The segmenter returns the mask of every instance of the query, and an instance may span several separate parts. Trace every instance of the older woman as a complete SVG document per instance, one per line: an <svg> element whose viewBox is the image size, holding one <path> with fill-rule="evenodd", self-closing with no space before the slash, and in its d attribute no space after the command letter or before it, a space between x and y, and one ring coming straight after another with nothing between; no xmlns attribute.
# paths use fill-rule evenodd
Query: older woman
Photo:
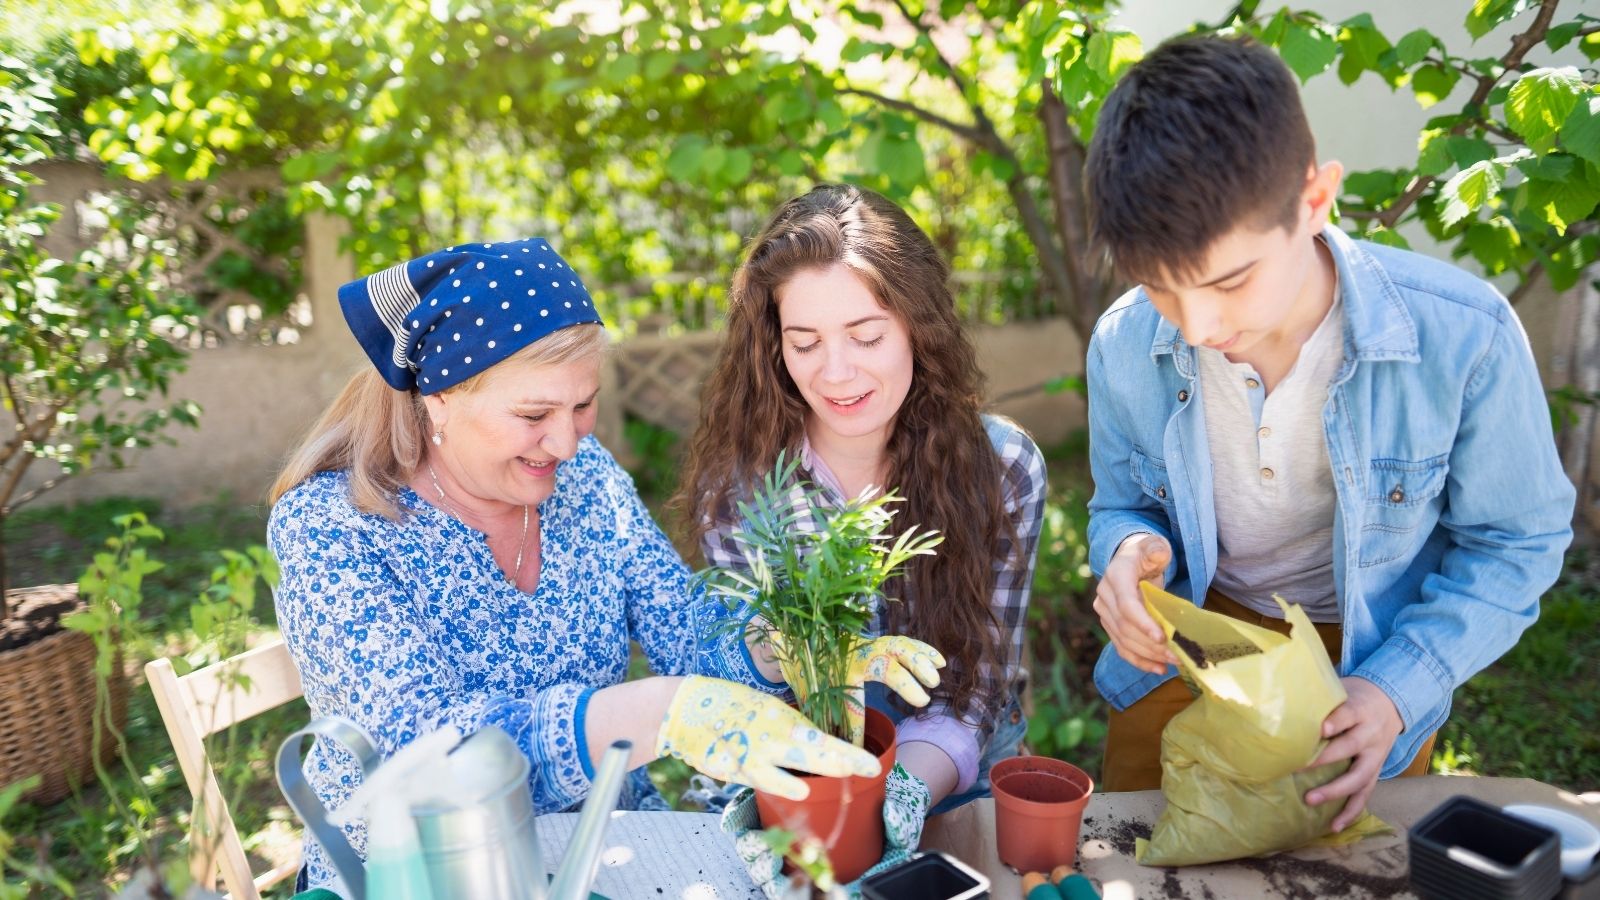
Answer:
<svg viewBox="0 0 1600 900"><path fill-rule="evenodd" d="M275 597L279 624L300 672L312 714L347 717L368 731L386 756L423 734L449 724L468 733L493 724L511 735L532 763L531 788L538 812L566 809L587 795L594 761L615 738L634 741L634 766L668 753L707 773L803 797L806 788L779 767L836 775L878 771L871 755L818 733L778 700L726 681L687 674L696 653L688 573L613 457L592 437L604 332L590 295L564 260L542 239L451 247L344 286L341 309L373 366L357 374L312 429L273 487L269 540L283 572ZM330 808L346 800L360 775L342 754L317 752L307 763L309 779ZM308 842L305 886L337 884L320 847ZM638 641L656 677L625 683L631 640ZM649 781L635 776L627 803L644 803ZM352 846L364 848L364 834L354 829Z"/></svg>

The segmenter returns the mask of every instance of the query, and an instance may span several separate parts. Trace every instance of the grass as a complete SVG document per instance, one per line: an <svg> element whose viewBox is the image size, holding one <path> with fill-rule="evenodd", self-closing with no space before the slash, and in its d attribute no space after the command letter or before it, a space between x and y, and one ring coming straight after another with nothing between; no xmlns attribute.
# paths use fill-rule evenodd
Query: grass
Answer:
<svg viewBox="0 0 1600 900"><path fill-rule="evenodd" d="M1433 761L1436 771L1534 778L1572 791L1600 790L1600 555L1574 550L1561 582L1544 598L1542 618L1504 658L1457 691L1453 716L1442 730ZM1092 665L1105 641L1090 605L1092 582L1087 567L1084 505L1090 490L1081 437L1047 452L1051 484L1030 612L1028 667L1031 675L1030 749L1072 761L1097 774L1103 750L1106 708L1091 686ZM7 521L5 534L18 584L74 580L112 528L112 515L140 509L167 533L149 552L167 566L146 581L146 607L170 654L193 649L186 609L221 559L218 550L264 542L265 509L225 498L197 509L167 512L152 501L125 499L24 510ZM102 788L91 784L76 796L51 807L21 805L4 824L23 840L20 853L39 853L89 897L127 877L138 852L134 829L118 815ZM279 741L306 720L305 704L298 702L251 720L233 734L214 737L226 791L238 794L231 808L249 849L265 860L294 845L299 828L277 793L269 763ZM133 694L127 730L132 768L150 799L142 820L172 845L187 831L191 801L152 698L141 682ZM670 484L672 442L656 441L645 455L650 503L656 511ZM652 765L652 774L670 801L677 799L689 770L670 759ZM132 776L114 769L118 794L133 796ZM256 604L263 632L273 628L270 602ZM184 848L169 845L168 857L180 858ZM291 891L283 886L267 896L286 897Z"/></svg>

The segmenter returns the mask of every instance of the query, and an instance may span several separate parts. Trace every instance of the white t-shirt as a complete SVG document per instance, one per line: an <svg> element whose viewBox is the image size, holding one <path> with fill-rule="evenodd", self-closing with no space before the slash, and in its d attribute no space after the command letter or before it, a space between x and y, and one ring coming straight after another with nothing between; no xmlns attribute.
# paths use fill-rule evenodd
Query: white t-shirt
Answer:
<svg viewBox="0 0 1600 900"><path fill-rule="evenodd" d="M1288 375L1268 395L1259 374L1248 364L1230 362L1222 351L1197 347L1199 375L1214 474L1214 500L1218 539L1218 562L1213 587L1253 610L1281 619L1282 613L1271 595L1302 605L1313 622L1340 622L1333 572L1333 531L1336 497L1322 419L1331 379L1342 363L1343 326L1337 288L1333 305L1300 352Z"/></svg>

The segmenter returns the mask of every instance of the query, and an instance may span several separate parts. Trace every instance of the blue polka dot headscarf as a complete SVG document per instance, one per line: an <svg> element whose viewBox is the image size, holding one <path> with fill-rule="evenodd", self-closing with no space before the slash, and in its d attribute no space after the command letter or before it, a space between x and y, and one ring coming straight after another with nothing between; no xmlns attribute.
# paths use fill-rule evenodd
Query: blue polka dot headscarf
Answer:
<svg viewBox="0 0 1600 900"><path fill-rule="evenodd" d="M398 390L416 389L426 395L441 391L480 373L545 336L571 325L602 322L584 283L544 238L529 238L524 240L454 246L342 285L339 291L340 305L351 330L387 383Z"/></svg>

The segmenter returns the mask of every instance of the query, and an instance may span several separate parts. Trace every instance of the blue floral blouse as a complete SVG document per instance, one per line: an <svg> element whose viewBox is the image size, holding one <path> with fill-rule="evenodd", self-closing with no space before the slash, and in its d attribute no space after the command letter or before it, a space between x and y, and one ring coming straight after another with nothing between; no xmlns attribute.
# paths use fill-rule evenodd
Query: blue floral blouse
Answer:
<svg viewBox="0 0 1600 900"><path fill-rule="evenodd" d="M594 690L625 681L633 639L656 674L685 674L695 662L692 602L699 602L688 569L646 509L629 476L592 435L558 471L556 490L539 508L543 562L536 591L526 595L505 579L483 536L406 487L398 497L405 514L399 522L358 511L349 499L345 471L318 473L283 496L272 509L267 537L283 576L275 594L278 623L300 673L312 717L335 715L351 720L372 735L385 758L418 736L448 724L470 733L491 724L509 733L532 763L531 786L537 813L568 809L587 794L592 776L583 727L586 704ZM330 810L345 802L361 778L353 757L318 747L306 764L307 779ZM310 886L329 885L334 875L319 845L307 838L306 861ZM640 769L631 780L631 805L639 805L648 783ZM349 828L352 846L364 856L364 829Z"/></svg>

